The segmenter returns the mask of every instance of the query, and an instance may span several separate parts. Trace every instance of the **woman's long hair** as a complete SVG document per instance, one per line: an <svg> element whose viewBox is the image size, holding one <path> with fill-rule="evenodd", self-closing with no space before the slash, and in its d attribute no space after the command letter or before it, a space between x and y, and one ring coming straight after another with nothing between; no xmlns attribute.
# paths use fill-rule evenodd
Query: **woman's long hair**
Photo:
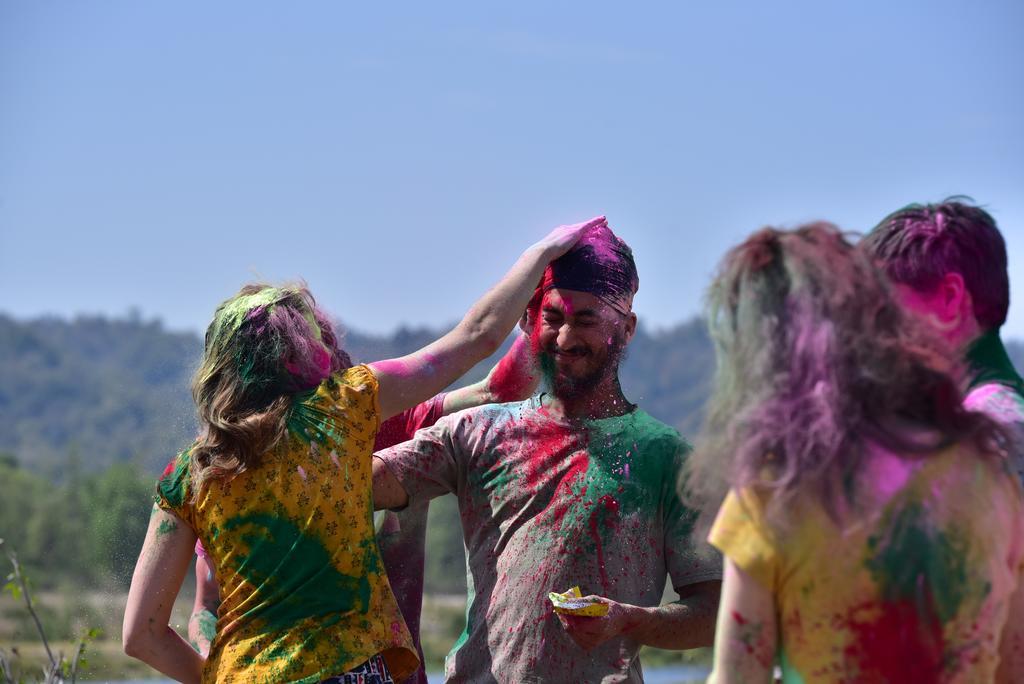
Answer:
<svg viewBox="0 0 1024 684"><path fill-rule="evenodd" d="M703 509L705 526L729 488L752 488L768 500L767 514L772 521L785 524L785 513L798 495L815 498L838 523L852 501L851 485L863 459L865 440L869 438L905 455L935 450L913 442L895 425L907 423L937 432L941 444L970 439L989 452L1000 429L984 416L964 411L947 353L926 338L891 298L887 282L867 256L847 241L834 225L814 222L791 231L763 228L727 254L708 293L708 325L717 352L717 373L703 429L684 477L684 496Z"/></svg>
<svg viewBox="0 0 1024 684"><path fill-rule="evenodd" d="M275 448L287 431L287 418L295 394L316 388L326 377L352 365L348 355L338 347L338 339L327 317L318 309L310 292L304 285L276 287L260 284L249 284L219 306L206 333L204 355L191 385L200 423L200 435L191 450L190 475L193 498L197 497L203 485L212 478L228 477L257 465L264 454Z"/></svg>

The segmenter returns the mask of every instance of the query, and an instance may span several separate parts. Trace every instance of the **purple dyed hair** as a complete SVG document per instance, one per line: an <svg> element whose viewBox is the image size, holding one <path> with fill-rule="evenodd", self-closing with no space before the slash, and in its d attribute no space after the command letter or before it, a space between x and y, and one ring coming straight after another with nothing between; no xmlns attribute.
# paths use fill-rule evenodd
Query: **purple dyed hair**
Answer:
<svg viewBox="0 0 1024 684"><path fill-rule="evenodd" d="M288 414L294 394L313 389L329 376L351 365L350 357L338 346L338 338L328 318L317 306L307 287L301 284L277 288L259 284L249 284L219 306L206 333L203 360L193 379L192 388L201 428L200 435L192 449L190 471L193 495L197 496L204 483L212 478L229 476L255 466L263 455L274 448L285 434Z"/></svg>
<svg viewBox="0 0 1024 684"><path fill-rule="evenodd" d="M998 329L1005 322L1009 304L1009 285L1005 242L992 216L982 209L960 200L965 198L951 198L939 204L912 204L885 217L861 242L861 246L876 258L892 280L926 293L934 292L944 275L952 272L959 273L971 295L975 316L982 330Z"/></svg>
<svg viewBox="0 0 1024 684"><path fill-rule="evenodd" d="M1000 429L983 415L966 412L944 356L891 299L885 276L830 223L813 223L788 232L766 227L727 253L708 295L708 323L719 363L704 428L688 464L684 482L686 498L703 509L706 526L729 488L752 489L766 496L768 518L785 523L785 511L797 496L815 498L837 522L857 501L850 487L861 464L866 440L871 439L909 457L925 457L924 448L890 426L900 422L936 431L944 443L972 439L988 454Z"/></svg>

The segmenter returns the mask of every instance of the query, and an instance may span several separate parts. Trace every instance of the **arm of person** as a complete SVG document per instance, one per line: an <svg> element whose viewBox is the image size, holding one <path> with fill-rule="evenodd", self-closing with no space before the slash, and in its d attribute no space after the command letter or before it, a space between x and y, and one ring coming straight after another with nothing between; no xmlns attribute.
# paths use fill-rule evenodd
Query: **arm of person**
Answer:
<svg viewBox="0 0 1024 684"><path fill-rule="evenodd" d="M445 415L484 404L520 401L530 397L538 385L540 374L530 342L525 336L520 334L515 339L510 349L489 372L485 378L468 386L448 392L444 397L443 411Z"/></svg>
<svg viewBox="0 0 1024 684"><path fill-rule="evenodd" d="M413 353L398 359L374 362L370 366L379 383L380 420L385 420L435 395L470 369L474 365L496 351L520 318L549 262L566 253L586 231L606 223L603 216L585 222L557 228L546 237L525 251L501 281L472 306L460 323L450 332L438 340Z"/></svg>
<svg viewBox="0 0 1024 684"><path fill-rule="evenodd" d="M372 478L374 510L388 509L395 510L407 507L409 498L405 489L380 457L374 456L372 464Z"/></svg>
<svg viewBox="0 0 1024 684"><path fill-rule="evenodd" d="M1024 681L1024 573L1019 573L1017 588L1011 596L1007 619L1001 635L999 644L1000 660L996 675L996 683L1001 684L1007 684Z"/></svg>
<svg viewBox="0 0 1024 684"><path fill-rule="evenodd" d="M411 500L422 501L446 494L458 492L460 481L464 481L468 451L466 445L469 433L476 431L486 432L487 426L484 420L475 420L470 411L440 418L433 426L417 431L413 439L374 453L372 468L374 509L402 509Z"/></svg>
<svg viewBox="0 0 1024 684"><path fill-rule="evenodd" d="M708 681L715 684L748 684L769 683L773 681L773 667L778 635L775 604L772 593L730 560L726 558L724 582L715 635L713 671Z"/></svg>
<svg viewBox="0 0 1024 684"><path fill-rule="evenodd" d="M559 619L569 635L584 650L589 650L614 637L627 637L640 644L663 649L682 650L712 645L715 619L721 581L711 580L676 589L681 598L673 603L657 607L644 607L618 602L605 597L589 596L584 599L609 605L608 613L600 617L588 617L558 614Z"/></svg>
<svg viewBox="0 0 1024 684"><path fill-rule="evenodd" d="M123 646L125 653L146 663L169 677L181 682L199 682L204 660L188 643L168 625L173 604L192 558L196 535L177 515L154 506L146 537L133 575L123 622Z"/></svg>
<svg viewBox="0 0 1024 684"><path fill-rule="evenodd" d="M202 657L208 656L216 630L217 613L220 603L219 587L216 582L210 561L204 554L197 554L195 571L196 579L195 600L188 624L188 633L189 641Z"/></svg>

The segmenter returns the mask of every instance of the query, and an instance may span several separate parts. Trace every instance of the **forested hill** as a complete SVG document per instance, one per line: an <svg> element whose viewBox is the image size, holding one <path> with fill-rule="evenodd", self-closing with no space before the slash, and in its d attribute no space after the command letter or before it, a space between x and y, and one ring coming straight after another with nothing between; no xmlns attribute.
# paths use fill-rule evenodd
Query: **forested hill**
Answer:
<svg viewBox="0 0 1024 684"><path fill-rule="evenodd" d="M188 384L202 347L195 334L167 332L159 322L129 318L80 317L70 321L50 318L22 322L0 314L0 534L47 586L68 581L79 587L126 587L146 525L154 475L194 434L195 424ZM713 367L712 351L702 323L693 321L653 333L640 328L623 364L622 379L627 396L656 417L679 428L687 437L695 435ZM462 537L454 498L442 497L432 504L428 530L425 581L428 593L464 593ZM403 355L438 337L440 330L402 328L390 336L369 336L349 331L344 344L356 360L372 360ZM479 365L465 378L469 382L483 376L493 359ZM1017 367L1024 367L1024 346L1010 345ZM66 558L86 558L88 563L67 563Z"/></svg>
<svg viewBox="0 0 1024 684"><path fill-rule="evenodd" d="M159 322L127 318L81 317L70 320L47 318L24 321L0 314L0 451L11 455L22 465L60 480L62 471L71 460L87 471L98 471L116 463L132 462L150 473L157 472L195 433L195 421L187 383L199 359L202 343L196 334L167 331ZM656 417L692 435L696 427L713 366L712 350L701 322L693 321L652 334L641 327L628 352L621 375L627 396ZM440 335L443 330L401 328L391 336L371 336L348 330L343 344L356 360L373 360L406 354ZM490 366L491 360L480 364L465 380L478 379Z"/></svg>

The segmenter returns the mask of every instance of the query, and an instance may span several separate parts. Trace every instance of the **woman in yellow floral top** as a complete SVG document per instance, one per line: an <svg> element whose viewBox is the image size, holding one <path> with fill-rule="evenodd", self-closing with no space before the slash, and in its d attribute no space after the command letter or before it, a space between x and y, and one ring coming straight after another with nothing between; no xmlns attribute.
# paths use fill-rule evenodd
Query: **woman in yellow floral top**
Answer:
<svg viewBox="0 0 1024 684"><path fill-rule="evenodd" d="M704 432L690 460L690 486L712 502L722 503L709 539L726 557L717 625L713 682L770 683L777 664L786 683L959 682L1024 681L1024 498L999 443L1006 435L989 417L963 409L959 389L940 361L947 356L929 345L890 297L887 283L870 261L829 224L813 224L790 231L763 229L730 252L709 292L709 325L718 350L718 374Z"/></svg>
<svg viewBox="0 0 1024 684"><path fill-rule="evenodd" d="M381 565L372 525L371 450L380 422L434 395L497 348L519 318L548 262L566 252L584 231L603 222L602 218L559 228L525 252L501 282L486 294L450 333L421 350L399 359L352 367L327 320L304 287L248 286L219 307L207 332L203 359L192 385L201 426L199 439L170 463L158 483L156 504L132 582L124 619L124 650L178 681L297 682L399 682L416 670L419 661ZM203 542L221 590L222 602L209 658L204 661L167 623L197 538Z"/></svg>

